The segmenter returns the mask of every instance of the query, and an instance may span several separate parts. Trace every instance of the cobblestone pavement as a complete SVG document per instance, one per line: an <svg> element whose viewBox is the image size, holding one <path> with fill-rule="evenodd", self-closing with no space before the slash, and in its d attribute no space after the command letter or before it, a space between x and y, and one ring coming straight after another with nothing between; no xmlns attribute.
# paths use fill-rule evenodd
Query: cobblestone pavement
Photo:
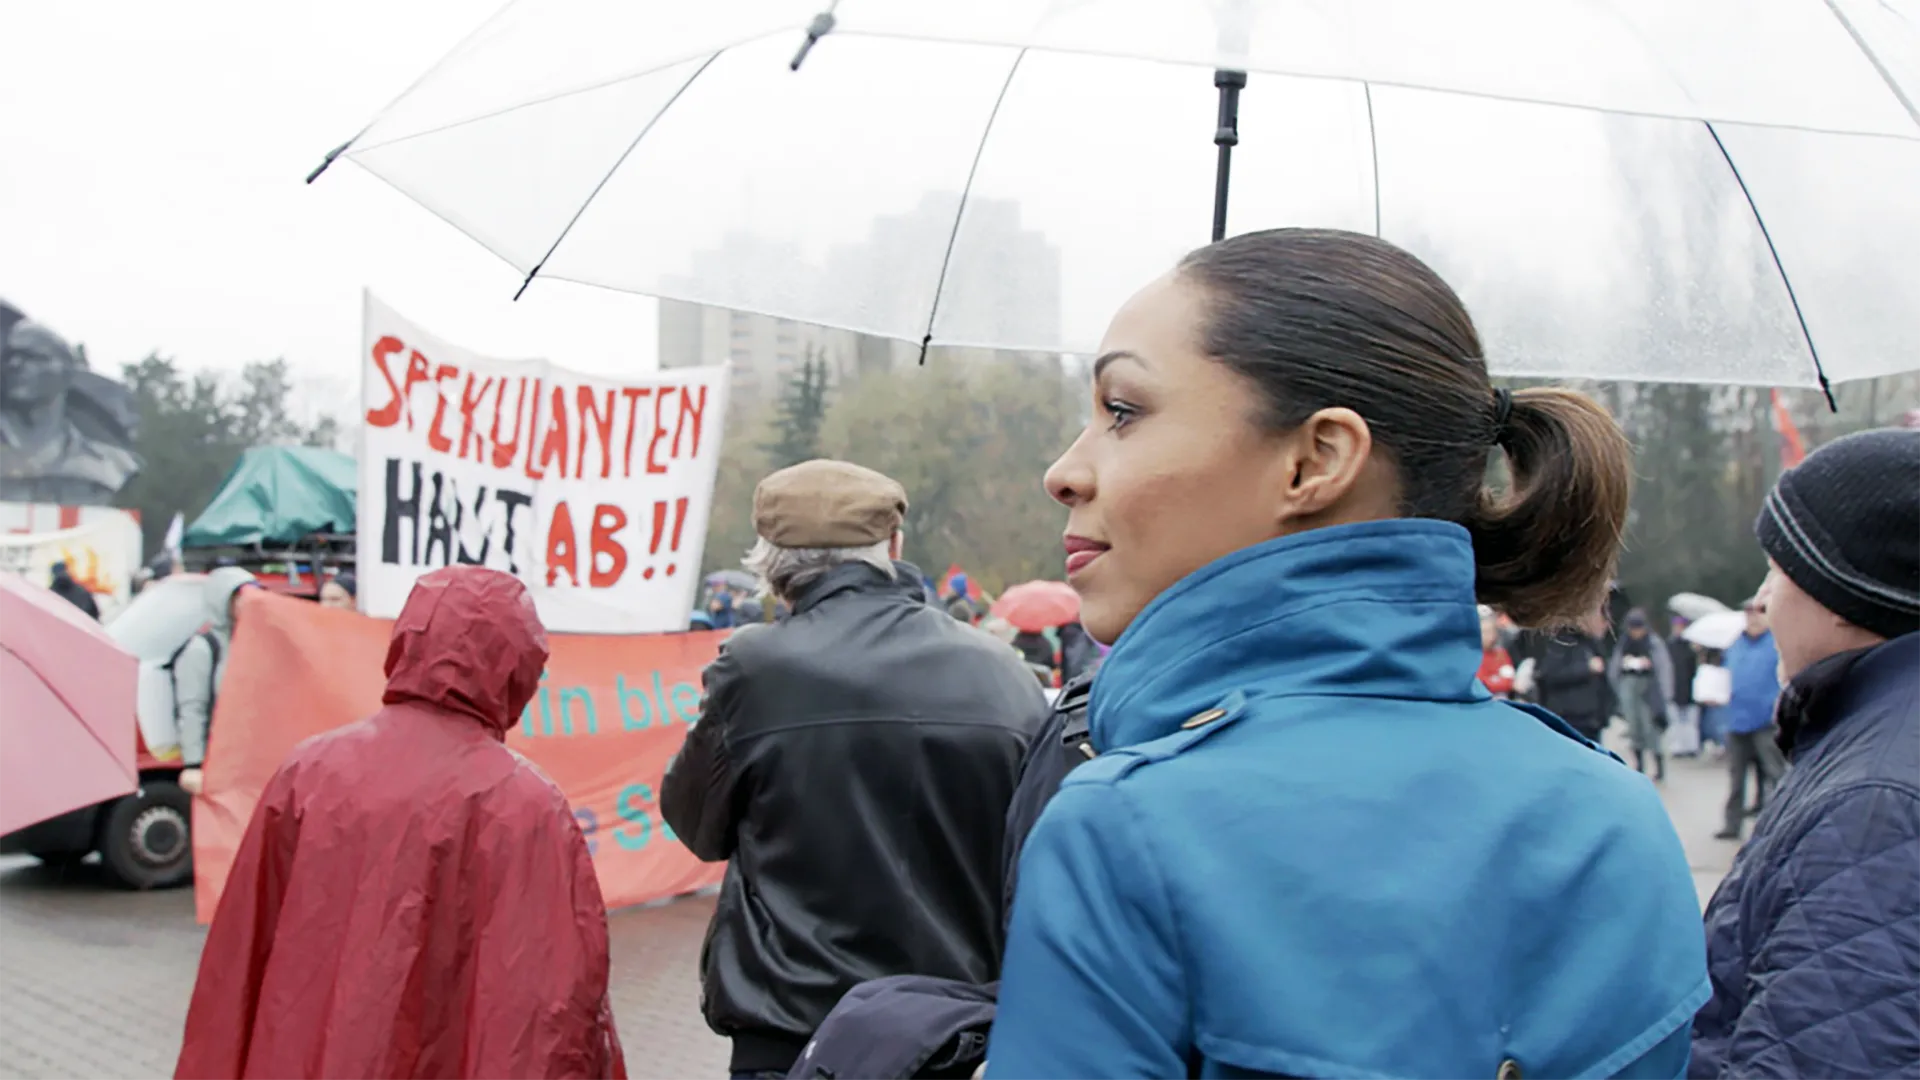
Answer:
<svg viewBox="0 0 1920 1080"><path fill-rule="evenodd" d="M0 859L0 1078L170 1076L204 933L193 921L192 895L186 891L140 894L116 891L103 883L98 868L88 864L62 871L38 866L29 859ZM697 897L649 908L623 910L611 916L615 1013L633 1077L718 1077L726 1075L726 1044L708 1031L698 1014L697 958L712 900ZM1703 904L1731 861L1736 845L1713 839L1727 785L1722 764L1705 759L1673 762L1663 793L1689 854Z"/></svg>
<svg viewBox="0 0 1920 1080"><path fill-rule="evenodd" d="M21 858L0 860L0 1061L0 1078L154 1077L171 1076L205 932L194 923L191 891L133 894L111 888L93 864L60 871ZM659 906L621 910L610 917L614 1011L632 1077L725 1077L728 1044L709 1032L698 1012L697 952L714 902L708 897L692 897Z"/></svg>

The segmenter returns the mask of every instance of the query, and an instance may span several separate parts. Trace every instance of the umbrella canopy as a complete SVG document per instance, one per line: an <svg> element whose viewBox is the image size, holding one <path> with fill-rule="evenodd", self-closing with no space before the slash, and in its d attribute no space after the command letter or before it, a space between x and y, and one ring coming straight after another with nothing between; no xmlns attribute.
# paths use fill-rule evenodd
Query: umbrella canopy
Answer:
<svg viewBox="0 0 1920 1080"><path fill-rule="evenodd" d="M0 834L135 790L139 782L135 762L135 706L139 662L115 643L98 624L46 589L11 574L0 574Z"/></svg>
<svg viewBox="0 0 1920 1080"><path fill-rule="evenodd" d="M742 570L727 569L714 572L707 577L706 584L710 587L719 586L750 591L758 591L759 583L753 575Z"/></svg>
<svg viewBox="0 0 1920 1080"><path fill-rule="evenodd" d="M1006 621L1020 631L1034 633L1076 621L1079 615L1080 602L1077 593L1065 582L1039 580L1013 586L1005 590L992 606L990 614Z"/></svg>
<svg viewBox="0 0 1920 1080"><path fill-rule="evenodd" d="M983 599L983 590L979 582L966 572L958 563L950 565L941 578L938 587L938 592L942 595L951 595L955 590L956 583L962 583L967 597L971 600L977 601Z"/></svg>
<svg viewBox="0 0 1920 1080"><path fill-rule="evenodd" d="M1913 369L1909 313L1920 299L1920 35L1890 7L1865 0L1456 0L1170 2L993 0L950 5L851 0L750 0L722 5L522 0L506 7L340 150L527 274L767 314L924 345L1092 353L1118 304L1208 237L1215 201L1216 69L1248 73L1238 99L1228 231L1308 224L1377 234L1422 256L1458 290L1478 321L1495 374L1807 385ZM810 28L825 32L800 64L794 54Z"/></svg>
<svg viewBox="0 0 1920 1080"><path fill-rule="evenodd" d="M1746 617L1743 611L1722 611L1708 614L1690 623L1682 634L1684 639L1709 649L1722 650L1727 648L1745 632Z"/></svg>
<svg viewBox="0 0 1920 1080"><path fill-rule="evenodd" d="M1730 611L1727 605L1713 598L1699 594L1689 593L1678 593L1669 598L1667 606L1672 613L1690 621L1696 621L1709 615Z"/></svg>

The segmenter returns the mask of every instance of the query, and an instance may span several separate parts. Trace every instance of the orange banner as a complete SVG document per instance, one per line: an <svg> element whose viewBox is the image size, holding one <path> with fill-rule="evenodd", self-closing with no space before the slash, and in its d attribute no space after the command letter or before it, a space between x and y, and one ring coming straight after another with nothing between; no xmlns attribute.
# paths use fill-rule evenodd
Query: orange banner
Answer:
<svg viewBox="0 0 1920 1080"><path fill-rule="evenodd" d="M564 791L586 836L607 905L611 908L682 894L720 881L723 865L699 863L661 820L656 798L665 769L698 716L700 671L715 655L726 632L649 635L551 635L552 656L538 692L506 742L538 764ZM361 720L380 709L390 622L249 589L244 595L217 705L202 797L195 800L193 823L197 917L210 922L250 817L265 786L292 748L308 737Z"/></svg>

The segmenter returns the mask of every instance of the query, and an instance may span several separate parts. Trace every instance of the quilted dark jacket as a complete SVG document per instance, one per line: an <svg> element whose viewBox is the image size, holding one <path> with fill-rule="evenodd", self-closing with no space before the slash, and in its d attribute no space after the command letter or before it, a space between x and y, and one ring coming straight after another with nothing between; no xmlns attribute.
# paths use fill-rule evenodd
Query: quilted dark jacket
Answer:
<svg viewBox="0 0 1920 1080"><path fill-rule="evenodd" d="M1779 706L1781 740L1794 765L1709 906L1706 918L1713 997L1696 1017L1690 1077L1920 1077L1920 634L1910 634L1870 649L1838 655L1807 669L1786 691Z"/></svg>

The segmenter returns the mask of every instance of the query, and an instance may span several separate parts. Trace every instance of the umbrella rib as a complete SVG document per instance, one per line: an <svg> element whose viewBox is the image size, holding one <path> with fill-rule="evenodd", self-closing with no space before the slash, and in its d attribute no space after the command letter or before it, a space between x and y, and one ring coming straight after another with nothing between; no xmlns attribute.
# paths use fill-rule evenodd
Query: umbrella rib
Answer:
<svg viewBox="0 0 1920 1080"><path fill-rule="evenodd" d="M1885 65L1867 44L1852 22L1840 9L1835 0L1826 0L1826 6L1848 34L1856 46L1918 128L1920 128L1920 109L1895 80Z"/></svg>
<svg viewBox="0 0 1920 1080"><path fill-rule="evenodd" d="M993 128L1011 85L1028 51L1023 47L1014 57L984 126L966 178L941 264L927 321L927 327L920 344L918 363L924 366L953 253L964 216L968 199Z"/></svg>
<svg viewBox="0 0 1920 1080"><path fill-rule="evenodd" d="M527 273L525 279L512 298L517 302L548 260L611 179L619 170L637 146L694 83L725 50L720 50L711 54L694 70L674 93L648 121L589 194L539 261Z"/></svg>
<svg viewBox="0 0 1920 1080"><path fill-rule="evenodd" d="M382 149L425 138L508 115L518 111L605 89L666 71L703 56L710 57L784 33L794 28L783 26L776 29L736 40L717 48L680 55L645 68L626 72L591 83L552 92L539 97L514 102L485 113L443 123L436 126L379 142L363 150ZM377 116L367 125L370 130L379 120Z"/></svg>
<svg viewBox="0 0 1920 1080"><path fill-rule="evenodd" d="M518 5L522 0L507 0L495 12L461 39L451 50L423 72L399 94L393 98L353 136L327 153L320 164L307 175L305 183L312 184L343 154L399 102L409 95L466 48L487 29L495 24L511 8Z"/></svg>
<svg viewBox="0 0 1920 1080"><path fill-rule="evenodd" d="M13 656L22 666L40 676L44 688L57 699L75 719L92 740L119 766L120 760L118 754L102 740L89 724L80 719L81 714L54 685L48 678L17 652L4 644L0 644L0 649ZM134 783L138 786L137 768L133 775Z"/></svg>
<svg viewBox="0 0 1920 1080"><path fill-rule="evenodd" d="M1377 130L1371 84L1363 82L1362 85L1367 115L1372 168L1373 205L1375 232L1376 238L1382 239L1381 184L1379 165Z"/></svg>
<svg viewBox="0 0 1920 1080"><path fill-rule="evenodd" d="M1786 291L1814 367L1819 386L1832 413L1837 413L1837 406L1831 385L1821 362L1798 297L1793 288L1777 247L1742 174L1727 149L1713 123L1704 121L1706 128L1740 189L1766 245L1782 284Z"/></svg>

